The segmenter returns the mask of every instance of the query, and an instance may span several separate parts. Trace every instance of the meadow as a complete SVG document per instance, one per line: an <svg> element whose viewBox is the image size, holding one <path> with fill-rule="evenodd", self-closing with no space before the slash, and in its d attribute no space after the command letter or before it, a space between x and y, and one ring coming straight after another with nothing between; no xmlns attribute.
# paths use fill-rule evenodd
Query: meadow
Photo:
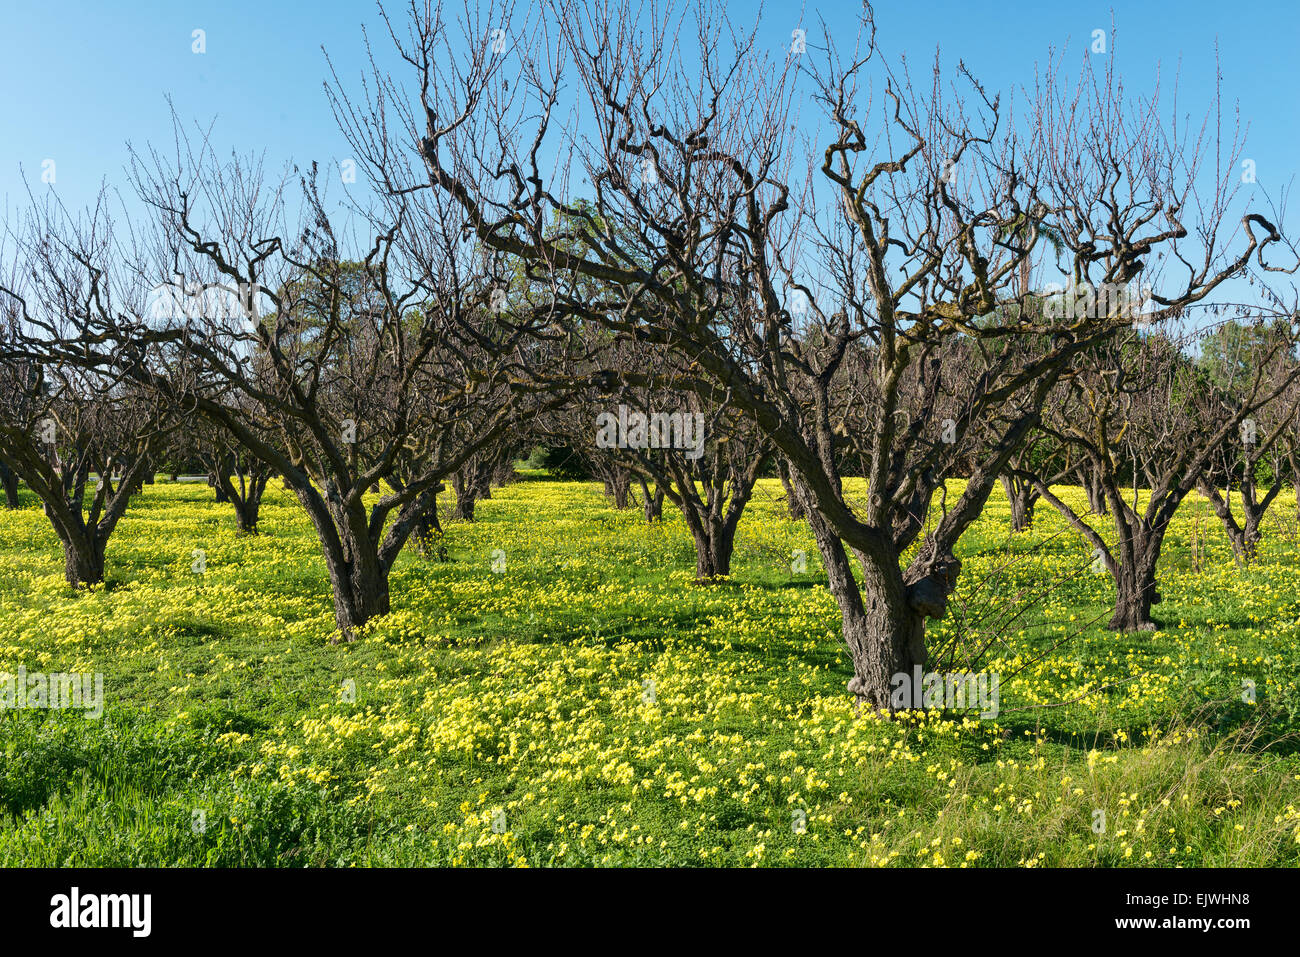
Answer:
<svg viewBox="0 0 1300 957"><path fill-rule="evenodd" d="M108 582L78 594L65 585L57 541L36 500L25 492L22 510L0 514L0 671L102 672L106 710L98 720L70 710L0 710L0 864L7 866L585 866L1293 866L1300 862L1300 546L1293 498L1274 505L1258 560L1239 568L1207 502L1194 496L1179 512L1164 552L1156 633L1116 635L1105 630L1115 587L1056 513L1040 504L1032 531L1014 536L1000 491L958 549L964 571L949 616L930 630L932 649L988 647L979 667L1001 676L998 716L935 711L888 719L854 707L836 609L807 526L788 519L778 481L763 480L740 525L731 580L699 586L690 535L668 505L661 525L609 506L597 484L553 482L534 472L479 503L475 523L445 521L446 562L408 548L392 575L393 610L352 643L330 643L335 624L324 564L306 516L277 482L268 491L258 536L237 536L232 512L200 484L147 485L108 545Z"/></svg>

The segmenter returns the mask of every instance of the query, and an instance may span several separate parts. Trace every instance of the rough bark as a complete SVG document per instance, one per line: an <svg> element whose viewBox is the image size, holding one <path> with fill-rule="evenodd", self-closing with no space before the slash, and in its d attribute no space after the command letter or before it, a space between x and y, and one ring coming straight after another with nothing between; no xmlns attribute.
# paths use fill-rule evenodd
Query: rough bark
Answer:
<svg viewBox="0 0 1300 957"><path fill-rule="evenodd" d="M359 547L357 542L349 541L347 557L326 553L326 562L331 581L337 627L350 640L356 636L356 630L375 617L388 614L390 607L388 576L378 566L373 555L357 555L351 550Z"/></svg>
<svg viewBox="0 0 1300 957"><path fill-rule="evenodd" d="M1292 484L1296 505L1296 518L1298 523L1300 523L1300 464L1297 464L1297 460L1293 455L1291 472L1292 476Z"/></svg>
<svg viewBox="0 0 1300 957"><path fill-rule="evenodd" d="M228 495L225 489L225 483L222 476L219 471L209 471L207 478L208 486L214 489L216 503L225 503L229 501Z"/></svg>
<svg viewBox="0 0 1300 957"><path fill-rule="evenodd" d="M439 561L447 561L447 551L444 545L437 544L443 533L439 519L436 496L447 488L440 482L432 489L429 507L420 512L416 519L412 538L420 555L435 557Z"/></svg>
<svg viewBox="0 0 1300 957"><path fill-rule="evenodd" d="M807 516L807 511L794 489L791 478L790 466L784 458L778 458L778 471L786 496L787 507L791 518L797 521L803 521Z"/></svg>
<svg viewBox="0 0 1300 957"><path fill-rule="evenodd" d="M613 470L611 474L604 479L605 495L613 501L614 507L618 510L624 510L629 507L629 503L631 484L631 474L625 469L618 468Z"/></svg>
<svg viewBox="0 0 1300 957"><path fill-rule="evenodd" d="M1108 627L1114 631L1152 631L1157 627L1151 616L1152 606L1160 602L1161 598L1156 585L1156 567L1159 551L1159 543L1148 539L1144 535L1123 550L1125 558L1116 570L1117 595L1115 609Z"/></svg>
<svg viewBox="0 0 1300 957"><path fill-rule="evenodd" d="M752 456L730 459L719 448L713 448L701 462L689 464L678 456L659 464L645 458L642 465L655 477L656 486L679 509L694 540L697 556L696 577L698 581L706 582L730 576L736 529L753 492L758 476L770 458L770 450L755 448Z"/></svg>
<svg viewBox="0 0 1300 957"><path fill-rule="evenodd" d="M260 492L257 496L244 499L232 498L236 516L236 523L238 531L243 534L252 535L258 534L258 523L261 497Z"/></svg>
<svg viewBox="0 0 1300 957"><path fill-rule="evenodd" d="M66 529L56 524L56 530L64 550L65 564L65 578L69 586L77 588L103 583L104 578L106 536L101 536L92 529Z"/></svg>
<svg viewBox="0 0 1300 957"><path fill-rule="evenodd" d="M1227 534L1235 556L1240 561L1249 563L1255 556L1262 538L1261 523L1268 506L1280 489L1280 484L1271 489L1262 502L1255 499L1253 488L1243 487L1239 500L1242 515L1239 521L1230 502L1218 489L1202 482L1200 490L1210 501Z"/></svg>
<svg viewBox="0 0 1300 957"><path fill-rule="evenodd" d="M393 564L422 517L428 517L440 484L428 486L402 503L391 523L386 521L390 509L381 503L369 512L360 496L353 494L344 496L327 481L323 496L304 475L294 476L294 488L316 527L330 575L338 629L347 640L352 641L361 625L390 611L389 577Z"/></svg>
<svg viewBox="0 0 1300 957"><path fill-rule="evenodd" d="M88 512L85 503L85 481L87 470L81 467L72 470L74 475L56 473L48 466L31 470L28 475L43 503L44 511L64 549L66 582L72 587L77 588L101 583L104 579L106 545L126 509L131 497L138 493L143 484L144 464L138 460L126 469L115 487L112 477L113 465L111 459L95 489Z"/></svg>
<svg viewBox="0 0 1300 957"><path fill-rule="evenodd" d="M6 509L14 510L20 508L19 485L19 475L3 463L0 463L0 482L3 486Z"/></svg>
<svg viewBox="0 0 1300 957"><path fill-rule="evenodd" d="M665 495L663 490L656 482L656 488L652 493L648 482L642 477L638 478L642 493L645 518L648 524L662 520L662 508Z"/></svg>
<svg viewBox="0 0 1300 957"><path fill-rule="evenodd" d="M234 507L237 528L241 534L257 535L260 504L271 473L270 469L264 464L255 460L242 462L236 457L226 453L220 453L209 458L208 484L214 488L216 502L229 503Z"/></svg>
<svg viewBox="0 0 1300 957"><path fill-rule="evenodd" d="M463 471L459 471L452 476L452 484L456 499L454 515L457 519L468 522L473 522L475 517L475 506L480 493L476 483L472 479L472 477Z"/></svg>
<svg viewBox="0 0 1300 957"><path fill-rule="evenodd" d="M741 512L737 511L717 521L704 520L693 523L688 520L695 543L697 555L696 578L701 581L730 576L735 533Z"/></svg>
<svg viewBox="0 0 1300 957"><path fill-rule="evenodd" d="M1018 477L1005 474L999 477L1011 508L1011 527L1013 532L1018 533L1026 532L1032 528L1035 505L1039 497L1033 483Z"/></svg>
<svg viewBox="0 0 1300 957"><path fill-rule="evenodd" d="M925 641L925 619L943 619L962 567L952 552L957 542L982 512L999 475L1007 469L1009 458L1039 421L1038 409L1055 376L1042 380L1020 415L971 469L964 491L926 535L906 569L900 569L900 557L917 540L917 516L925 517L936 481L924 482L925 491L909 500L906 513L884 529L846 521L841 529L834 526L826 514L845 507L838 479L828 466L823 473L827 477L819 493L808 479L820 479L816 472L800 470L794 483L800 502L804 505L843 619L843 636L853 661L854 675L847 687L863 703L888 712L923 705L915 701L892 701L895 676L911 676L918 667L924 672L929 659ZM850 551L862 568L862 585L855 580L849 560Z"/></svg>
<svg viewBox="0 0 1300 957"><path fill-rule="evenodd" d="M1081 471L1081 483L1085 490L1088 500L1090 513L1096 515L1105 515L1109 513L1109 509L1105 493L1100 480L1093 472L1086 468Z"/></svg>
<svg viewBox="0 0 1300 957"><path fill-rule="evenodd" d="M256 468L250 473L239 473L240 482L237 487L229 477L226 478L225 491L226 499L233 504L236 515L236 527L242 534L257 535L260 506L270 473L260 468Z"/></svg>
<svg viewBox="0 0 1300 957"><path fill-rule="evenodd" d="M387 566L380 558L378 544L369 532L367 512L359 500L345 502L338 492L327 486L323 497L314 489L295 482L294 490L307 511L318 534L331 583L337 628L348 641L354 639L358 629L376 616L387 614L390 610Z"/></svg>
<svg viewBox="0 0 1300 957"><path fill-rule="evenodd" d="M492 496L492 479L497 470L498 462L497 458L481 456L470 461L455 472L452 477L453 486L456 496L455 516L459 519L470 522L474 521L475 507L478 500L490 500Z"/></svg>
<svg viewBox="0 0 1300 957"><path fill-rule="evenodd" d="M925 614L910 606L905 584L896 558L891 562L886 555L880 560L862 553L856 554L864 573L861 585L855 580L848 553L839 538L814 509L807 514L828 576L829 587L841 612L844 638L855 673L847 688L862 702L877 710L892 711L891 690L895 674L912 674L915 666L925 667L927 656L925 641Z"/></svg>
<svg viewBox="0 0 1300 957"><path fill-rule="evenodd" d="M1107 490L1115 505L1117 541L1114 552L1095 530L1046 486L1041 479L1033 478L1035 485L1043 500L1056 509L1069 524L1085 538L1116 583L1117 591L1115 608L1108 627L1115 631L1149 631L1157 628L1151 617L1151 608L1162 600L1156 586L1156 571L1168 517L1172 515L1181 496L1169 498L1164 509L1156 512L1154 519L1139 515L1125 506L1117 488Z"/></svg>
<svg viewBox="0 0 1300 957"><path fill-rule="evenodd" d="M498 487L502 487L515 481L518 477L515 471L513 462L508 456L505 459L495 465L492 471L491 480L491 485Z"/></svg>

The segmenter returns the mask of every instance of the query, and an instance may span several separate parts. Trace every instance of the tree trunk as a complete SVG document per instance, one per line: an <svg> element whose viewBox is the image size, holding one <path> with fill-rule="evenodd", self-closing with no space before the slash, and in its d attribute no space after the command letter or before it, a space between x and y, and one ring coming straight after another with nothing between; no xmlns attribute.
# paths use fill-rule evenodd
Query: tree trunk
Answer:
<svg viewBox="0 0 1300 957"><path fill-rule="evenodd" d="M1082 473L1082 482L1088 498L1090 513L1096 515L1109 515L1109 509L1101 483L1090 471L1085 469Z"/></svg>
<svg viewBox="0 0 1300 957"><path fill-rule="evenodd" d="M791 519L801 521L805 519L807 515L804 505L795 492L791 479L789 464L783 458L778 458L778 472L785 492L787 505Z"/></svg>
<svg viewBox="0 0 1300 957"><path fill-rule="evenodd" d="M243 534L258 535L258 521L260 509L260 494L255 497L250 496L242 500L237 497L233 500L236 516L236 522L238 531Z"/></svg>
<svg viewBox="0 0 1300 957"><path fill-rule="evenodd" d="M458 472L452 476L453 489L456 497L455 515L458 519L469 522L473 522L477 495L477 490L473 481L462 472Z"/></svg>
<svg viewBox="0 0 1300 957"><path fill-rule="evenodd" d="M442 530L439 519L436 495L446 490L444 485L440 481L433 492L429 507L421 513L416 520L412 536L418 553L427 557L431 555L440 561L447 561L447 551L444 545L435 544L442 535Z"/></svg>
<svg viewBox="0 0 1300 957"><path fill-rule="evenodd" d="M65 578L70 587L77 588L102 583L104 579L105 555L105 541L91 531L85 534L57 529L64 549L65 559Z"/></svg>
<svg viewBox="0 0 1300 957"><path fill-rule="evenodd" d="M1039 497L1031 482L1023 481L1007 475L1000 476L1011 510L1011 525L1013 533L1022 533L1031 529L1033 522L1035 505Z"/></svg>
<svg viewBox="0 0 1300 957"><path fill-rule="evenodd" d="M337 488L327 479L319 490L306 475L301 473L283 478L292 488L307 512L317 533L330 578L337 628L345 640L354 641L360 628L372 619L390 612L388 565L380 559L380 543L372 538L369 528L369 515L364 504L356 500L346 501Z"/></svg>
<svg viewBox="0 0 1300 957"><path fill-rule="evenodd" d="M730 565L734 547L734 539L737 523L734 519L730 520L711 521L706 518L698 523L691 523L697 554L696 578L701 581L730 576Z"/></svg>
<svg viewBox="0 0 1300 957"><path fill-rule="evenodd" d="M425 514L418 519L411 537L420 555L435 557L439 561L447 561L447 551L445 546L437 545L437 540L442 533L436 514Z"/></svg>
<svg viewBox="0 0 1300 957"><path fill-rule="evenodd" d="M1257 553L1259 545L1262 539L1261 524L1263 516L1262 510L1248 509L1244 517L1244 523L1242 535L1241 549L1238 555L1245 561L1253 560Z"/></svg>
<svg viewBox="0 0 1300 957"><path fill-rule="evenodd" d="M1161 597L1156 586L1156 567L1159 550L1159 542L1137 542L1119 566L1116 578L1117 594L1115 610L1108 627L1113 631L1152 631L1157 627L1151 617L1151 607L1161 602Z"/></svg>
<svg viewBox="0 0 1300 957"><path fill-rule="evenodd" d="M358 536L352 533L348 517L340 515L334 521L339 549L325 548L325 555L333 592L337 626L349 642L355 638L357 629L369 622L374 617L387 614L390 609L388 576L378 559L378 549L368 536Z"/></svg>
<svg viewBox="0 0 1300 957"><path fill-rule="evenodd" d="M229 497L223 486L221 478L215 470L208 473L208 484L215 490L215 501L218 503L224 503L229 501Z"/></svg>
<svg viewBox="0 0 1300 957"><path fill-rule="evenodd" d="M925 668L927 656L925 645L925 615L911 606L897 561L875 561L859 552L858 557L864 573L861 588L855 580L849 558L843 544L815 511L807 513L828 575L830 589L841 611L844 637L855 673L847 688L872 709L890 712L921 707L921 701L900 700L893 693L901 677L909 682L916 667Z"/></svg>
<svg viewBox="0 0 1300 957"><path fill-rule="evenodd" d="M19 487L19 475L0 463L0 481L3 485L6 508L13 510L20 508Z"/></svg>
<svg viewBox="0 0 1300 957"><path fill-rule="evenodd" d="M1256 501L1253 492L1244 490L1240 498L1242 517L1240 523L1232 510L1230 500L1220 493L1218 487L1211 487L1208 482L1201 482L1199 492L1209 499L1216 515L1221 521L1237 559L1241 562L1250 562L1255 556L1262 538L1261 523L1268 504L1262 505Z"/></svg>
<svg viewBox="0 0 1300 957"><path fill-rule="evenodd" d="M1300 522L1300 469L1293 470L1293 485L1296 504L1296 508L1297 522Z"/></svg>
<svg viewBox="0 0 1300 957"><path fill-rule="evenodd" d="M505 460L497 464L492 471L490 483L500 488L515 481L517 477L512 460L508 456Z"/></svg>
<svg viewBox="0 0 1300 957"><path fill-rule="evenodd" d="M214 482L218 502L230 502L234 507L238 532L244 534L257 535L260 504L270 474L256 467L248 471L237 471L208 473L210 482ZM235 474L239 476L239 485L233 482Z"/></svg>
<svg viewBox="0 0 1300 957"><path fill-rule="evenodd" d="M624 510L628 507L631 482L631 476L626 470L616 469L611 477L604 479L605 492L607 496L613 499L614 507L618 510Z"/></svg>
<svg viewBox="0 0 1300 957"><path fill-rule="evenodd" d="M85 497L85 489L89 476L89 463L87 459L75 468L69 470L62 475L63 488L67 499L77 507L81 507Z"/></svg>
<svg viewBox="0 0 1300 957"><path fill-rule="evenodd" d="M337 626L349 642L356 637L357 630L375 617L388 614L390 607L388 578L373 557L350 561L333 557L327 550L326 559L332 586Z"/></svg>
<svg viewBox="0 0 1300 957"><path fill-rule="evenodd" d="M644 513L647 524L662 520L662 508L665 495L662 487L657 482L655 491L651 493L649 485L643 477L638 479L642 491L644 507Z"/></svg>

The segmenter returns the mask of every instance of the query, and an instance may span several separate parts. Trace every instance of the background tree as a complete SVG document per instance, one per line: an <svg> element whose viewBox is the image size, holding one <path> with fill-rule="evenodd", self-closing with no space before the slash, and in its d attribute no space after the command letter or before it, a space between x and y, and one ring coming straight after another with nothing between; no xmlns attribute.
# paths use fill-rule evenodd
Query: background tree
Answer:
<svg viewBox="0 0 1300 957"><path fill-rule="evenodd" d="M272 476L271 467L254 455L225 430L215 427L204 417L192 417L192 425L200 437L198 444L198 457L206 468L210 484L214 487L217 501L227 503L233 507L238 531L243 534L256 535L262 499L267 485Z"/></svg>
<svg viewBox="0 0 1300 957"><path fill-rule="evenodd" d="M1042 476L1030 476L1043 499L1057 509L1091 546L1095 557L1117 582L1116 606L1109 627L1117 631L1154 630L1150 609L1162 599L1157 589L1157 566L1167 530L1180 503L1197 487L1217 450L1240 434L1243 422L1281 396L1300 373L1292 370L1282 381L1269 381L1262 370L1274 356L1292 349L1293 334L1275 337L1266 361L1253 370L1236 369L1228 380L1216 379L1186 353L1189 338L1135 330L1091 351L1087 363L1058 394L1042 429L1059 441L1073 444L1084 454L1105 495L1114 525L1113 546L1049 488Z"/></svg>
<svg viewBox="0 0 1300 957"><path fill-rule="evenodd" d="M150 387L170 406L204 416L285 481L308 513L320 541L332 585L337 626L345 637L389 608L388 575L402 547L431 504L436 488L479 449L498 441L550 394L551 384L539 385L530 370L552 368L544 343L525 343L545 308L514 315L492 300L493 277L468 269L470 250L446 209L420 198L381 195L356 211L370 234L365 242L345 240L360 253L349 257L321 198L315 167L298 180L301 224L290 226L289 177L269 181L258 162L218 161L207 144L196 148L179 132L177 156L168 161L156 152L134 157L133 181L153 220L135 249L110 249L50 218L30 234L24 248L45 287L87 291L76 303L22 300L26 347L35 354L95 369ZM51 235L78 274L64 278L38 260ZM118 308L101 291L129 280L154 292ZM369 491L395 474L405 462L405 481L366 501ZM177 286L194 302L177 302Z"/></svg>
<svg viewBox="0 0 1300 957"><path fill-rule="evenodd" d="M1300 404L1300 390L1293 381L1282 393L1242 421L1239 433L1229 438L1213 455L1197 486L1199 492L1207 497L1224 527L1237 559L1247 563L1254 557L1263 536L1263 520L1270 506L1293 478L1292 463L1297 451L1296 432L1297 409ZM1287 345L1288 331L1284 320L1270 325L1230 321L1217 327L1201 341L1199 364L1219 388L1239 391L1261 371L1265 388L1273 388L1292 377L1298 358ZM1235 490L1241 517L1232 508Z"/></svg>
<svg viewBox="0 0 1300 957"><path fill-rule="evenodd" d="M88 347L70 351L55 343L89 314L112 316L140 309L146 291L138 276L127 275L114 282L100 264L130 252L120 244L104 199L96 207L75 218L50 198L29 210L23 219L6 223L5 242L0 248L0 315L5 316L5 334L0 345L0 456L38 498L64 549L66 581L75 588L104 581L106 546L129 504L153 469L152 462L174 423L165 406L135 378L112 372ZM139 347L130 345L116 357L130 370L140 371ZM39 348L33 348L34 337L45 337Z"/></svg>
<svg viewBox="0 0 1300 957"><path fill-rule="evenodd" d="M66 582L74 587L98 584L104 581L106 546L133 497L141 490L152 457L168 427L159 405L137 387L116 385L91 372L72 367L45 366L18 360L0 363L0 453L40 501L64 549Z"/></svg>
<svg viewBox="0 0 1300 957"><path fill-rule="evenodd" d="M603 408L605 428L601 430L598 418L591 423L598 433L622 427L621 419L641 416L627 430L628 446L608 448L607 456L640 480L648 522L658 509L649 487L652 481L659 503L665 497L679 509L694 541L697 556L696 577L700 582L729 577L737 527L760 476L772 459L773 447L751 421L727 404L723 395L706 398L697 393L656 389L652 383L668 376L646 375L646 349L631 350L632 361L604 362L606 367L620 363L643 370L619 375L625 386L617 395L618 408L607 402ZM644 423L640 436L630 434Z"/></svg>
<svg viewBox="0 0 1300 957"><path fill-rule="evenodd" d="M1160 120L1155 102L1127 102L1109 64L1099 76L1086 60L1078 83L1066 84L1054 68L1038 86L1023 130L1010 128L1000 101L959 69L962 93L947 94L942 81L920 88L887 68L885 100L869 114L860 92L875 41L869 11L856 49L840 58L833 39L811 79L833 133L821 152L799 157L791 108L800 74L794 57L772 62L758 51L751 33L731 32L705 10L669 11L642 23L628 6L565 5L560 34L512 35L512 53L498 54L475 29L491 21L467 16L465 36L451 40L440 8L416 9L396 45L415 82L409 91L384 74L373 77L368 110L386 136L350 140L375 168L416 152L424 167L390 179L394 191L433 188L458 203L482 243L549 275L572 314L632 339L677 350L689 372L661 385L700 393L723 392L770 439L795 473L840 611L855 673L849 687L865 702L888 709L892 676L926 663L925 618L943 615L960 566L952 552L1036 418L1042 399L1078 355L1113 332L1118 304L982 327L1049 227L1063 248L1063 269L1075 287L1108 288L1150 279L1153 322L1181 313L1279 239L1262 216L1246 216L1235 254L1221 233L1235 181L1227 175L1196 201L1204 149L1189 146ZM952 427L925 415L900 423L900 396L958 338L980 365L964 368ZM870 343L873 359L860 401L872 405L865 432L835 431L831 386L851 346ZM593 210L566 205L563 180L548 181L538 157L547 139L585 173L594 191ZM955 468L970 472L966 488L901 567L922 504ZM850 503L836 463L847 453L868 463L865 499ZM585 253L560 246L544 226L563 210ZM1021 349L984 350L989 341L1021 338L1050 344L1021 363ZM550 119L573 106L595 130L581 138ZM577 276L599 284L600 296L567 297ZM688 70L680 53L679 30L699 38ZM1209 210L1188 243L1188 211ZM808 322L794 323L794 294L808 303ZM804 350L809 326L819 332L819 348Z"/></svg>

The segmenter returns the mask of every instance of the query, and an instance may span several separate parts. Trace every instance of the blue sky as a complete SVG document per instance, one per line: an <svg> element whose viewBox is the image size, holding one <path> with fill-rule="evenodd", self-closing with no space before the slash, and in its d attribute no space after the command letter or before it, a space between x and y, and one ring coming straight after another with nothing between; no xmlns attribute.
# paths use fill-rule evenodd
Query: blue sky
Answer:
<svg viewBox="0 0 1300 957"><path fill-rule="evenodd" d="M144 0L120 4L67 0L58 4L9 4L0 36L0 87L8 93L0 119L0 200L11 209L26 203L22 174L39 187L43 161L54 160L58 195L72 208L89 202L103 180L125 186L126 142L167 144L172 134L165 96L171 95L182 118L216 123L214 142L242 153L265 150L274 167L284 160L333 162L347 155L321 89L327 70L321 47L326 47L345 80L360 77L364 64L361 24L370 25L377 52L388 55L389 41L374 30L378 19L372 2L328 0L312 3L236 0L217 3ZM879 42L891 59L904 54L918 67L927 66L937 44L949 66L962 59L991 90L1008 91L1032 80L1035 63L1044 64L1052 47L1069 51L1068 63L1087 49L1093 29L1111 29L1112 9L1117 35L1109 40L1131 91L1148 91L1160 70L1166 97L1177 75L1181 109L1199 118L1213 93L1216 40L1221 60L1225 106L1238 102L1250 129L1246 155L1255 160L1259 183L1275 197L1300 168L1300 126L1296 101L1300 5L1282 0L1229 4L1202 2L1048 3L967 1L927 3L887 1L876 4ZM804 26L813 43L819 17L852 30L859 4L767 4L761 32L777 48L788 46L792 28ZM749 22L760 9L757 3L732 3L727 6L734 21ZM205 30L206 53L193 53L193 30Z"/></svg>

